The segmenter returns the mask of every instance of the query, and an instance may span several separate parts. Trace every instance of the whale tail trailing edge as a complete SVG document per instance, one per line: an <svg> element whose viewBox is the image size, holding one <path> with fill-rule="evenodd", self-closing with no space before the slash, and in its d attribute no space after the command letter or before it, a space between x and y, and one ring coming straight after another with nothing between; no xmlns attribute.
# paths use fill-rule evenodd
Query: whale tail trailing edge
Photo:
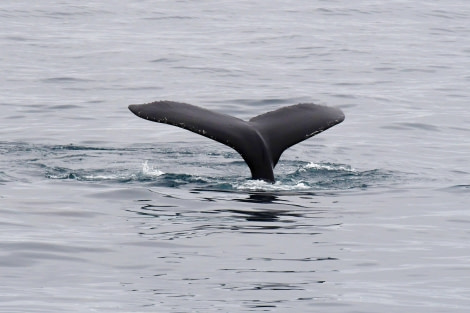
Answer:
<svg viewBox="0 0 470 313"><path fill-rule="evenodd" d="M273 170L283 152L288 148L325 130L343 121L345 117L341 109L308 103L304 103L285 107L254 117L247 122L229 115L219 113L189 104L169 101L158 101L146 104L130 105L129 109L136 115L144 119L156 122L164 123L180 127L222 143L236 150L243 158L251 170L252 178L274 182Z"/></svg>

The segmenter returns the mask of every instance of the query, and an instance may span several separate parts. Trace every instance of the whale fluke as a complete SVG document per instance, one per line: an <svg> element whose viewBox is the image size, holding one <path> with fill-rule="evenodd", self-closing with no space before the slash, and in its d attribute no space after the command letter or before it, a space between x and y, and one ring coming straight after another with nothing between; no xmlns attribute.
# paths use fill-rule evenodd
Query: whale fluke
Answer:
<svg viewBox="0 0 470 313"><path fill-rule="evenodd" d="M250 168L253 179L261 179L271 182L275 182L273 170L282 154L286 149L331 127L343 121L345 117L341 109L308 103L303 103L285 107L251 118L248 122L229 115L219 113L189 104L169 101L157 101L151 103L130 105L129 109L136 115L147 120L176 126L186 129L224 144L234 149L239 153Z"/></svg>

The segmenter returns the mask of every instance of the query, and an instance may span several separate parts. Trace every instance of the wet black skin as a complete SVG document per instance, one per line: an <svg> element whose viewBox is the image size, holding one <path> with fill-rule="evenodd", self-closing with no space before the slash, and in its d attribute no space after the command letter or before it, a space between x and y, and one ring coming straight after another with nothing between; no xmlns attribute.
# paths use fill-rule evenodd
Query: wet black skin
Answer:
<svg viewBox="0 0 470 313"><path fill-rule="evenodd" d="M273 170L282 154L287 148L313 136L343 121L345 117L341 109L308 103L303 103L285 107L254 117L247 122L229 115L219 113L188 104L169 101L157 101L148 104L130 105L129 109L136 115L146 120L178 126L222 143L236 150L243 158L249 167L253 178L271 182L275 181Z"/></svg>

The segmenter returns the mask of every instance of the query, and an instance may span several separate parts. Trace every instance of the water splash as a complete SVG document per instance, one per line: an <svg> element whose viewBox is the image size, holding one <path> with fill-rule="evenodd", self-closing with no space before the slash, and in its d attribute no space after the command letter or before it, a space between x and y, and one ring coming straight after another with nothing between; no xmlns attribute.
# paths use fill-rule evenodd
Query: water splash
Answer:
<svg viewBox="0 0 470 313"><path fill-rule="evenodd" d="M320 164L311 162L306 165L300 168L299 171L306 171L309 169L313 169L321 171L323 170L330 171L338 171L353 172L357 172L356 170L351 167L347 165L336 164L326 163Z"/></svg>
<svg viewBox="0 0 470 313"><path fill-rule="evenodd" d="M164 172L145 160L139 169L110 168L106 169L72 169L61 167L53 167L46 170L45 177L49 179L68 179L80 181L97 182L105 181L119 183L144 183L149 186L175 188L180 187L226 191L268 192L336 190L362 189L379 185L393 176L392 173L376 169L372 170L360 171L344 164L292 162L288 165L292 170L277 174L277 180L274 184L260 180L254 180L234 175L225 176L197 175Z"/></svg>
<svg viewBox="0 0 470 313"><path fill-rule="evenodd" d="M308 162L296 160L281 160L276 168L275 173L277 181L273 184L262 181L249 179L245 164L236 153L215 152L205 153L191 150L169 149L165 147L144 147L136 146L121 148L66 145L57 146L43 145L17 144L2 145L4 151L19 163L22 170L31 169L31 174L38 173L47 179L60 180L70 180L100 183L145 185L147 187L157 187L214 190L234 192L311 192L329 190L346 190L371 188L403 179L398 173L380 169L356 169L347 164L341 164L329 162ZM15 173L0 175L0 181L8 181ZM159 160L154 164L149 160Z"/></svg>
<svg viewBox="0 0 470 313"><path fill-rule="evenodd" d="M148 160L146 160L142 165L142 175L150 177L158 177L164 174L166 174L155 167L148 164Z"/></svg>
<svg viewBox="0 0 470 313"><path fill-rule="evenodd" d="M260 180L249 180L239 183L235 183L231 186L236 190L243 191L263 191L261 192L270 191L301 191L311 189L311 187L303 181L295 182L289 182L287 183L283 181L277 181L274 183L272 183Z"/></svg>
<svg viewBox="0 0 470 313"><path fill-rule="evenodd" d="M78 169L75 170L62 167L55 167L47 169L44 177L51 179L69 179L81 181L97 182L106 181L114 181L123 183L135 181L140 182L152 181L156 178L165 174L165 173L159 170L153 166L148 164L148 161L144 161L140 170L135 172L124 169L94 169L96 170Z"/></svg>

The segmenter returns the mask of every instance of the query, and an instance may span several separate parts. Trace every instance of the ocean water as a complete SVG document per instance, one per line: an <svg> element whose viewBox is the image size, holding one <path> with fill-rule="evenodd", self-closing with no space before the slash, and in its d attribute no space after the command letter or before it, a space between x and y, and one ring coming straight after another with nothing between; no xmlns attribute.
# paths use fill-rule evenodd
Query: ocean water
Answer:
<svg viewBox="0 0 470 313"><path fill-rule="evenodd" d="M0 68L0 312L467 312L470 305L470 3L464 0L438 1L341 1L132 1L101 3L48 0L34 3L11 2L0 5ZM285 151L275 171L276 184L249 180L250 172L240 156L230 148L182 129L141 120L127 110L127 105L165 99L190 103L245 119L287 105L309 102L339 107L345 112L346 121Z"/></svg>

